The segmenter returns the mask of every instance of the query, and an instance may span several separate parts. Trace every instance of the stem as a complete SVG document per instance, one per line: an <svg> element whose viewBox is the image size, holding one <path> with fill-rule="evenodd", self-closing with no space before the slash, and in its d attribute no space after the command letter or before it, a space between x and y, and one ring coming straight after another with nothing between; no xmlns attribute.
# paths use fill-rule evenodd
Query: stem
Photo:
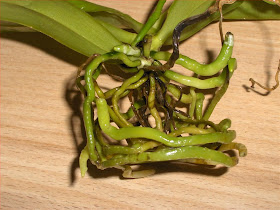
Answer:
<svg viewBox="0 0 280 210"><path fill-rule="evenodd" d="M159 18L161 14L162 9L166 1L167 0L159 0L154 12L152 14L149 18L147 22L143 27L141 30L138 34L134 41L133 41L131 45L134 47L141 41L142 41L145 36L151 28Z"/></svg>

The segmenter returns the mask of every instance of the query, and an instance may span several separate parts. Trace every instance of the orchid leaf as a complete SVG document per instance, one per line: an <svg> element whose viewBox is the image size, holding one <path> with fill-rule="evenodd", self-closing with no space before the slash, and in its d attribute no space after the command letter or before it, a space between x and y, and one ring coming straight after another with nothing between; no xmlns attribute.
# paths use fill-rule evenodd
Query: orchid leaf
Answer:
<svg viewBox="0 0 280 210"><path fill-rule="evenodd" d="M96 21L89 15L66 1L60 0L35 1L29 0L16 0L12 1L6 0L1 0L0 5L0 19L24 25L41 32L53 38L59 42L76 51L85 55L89 56L95 53L105 53L111 51L114 46L121 44L113 35Z"/></svg>
<svg viewBox="0 0 280 210"><path fill-rule="evenodd" d="M124 26L132 29L138 32L140 31L143 25L134 19L130 16L112 8L107 7L96 4L89 2L81 0L69 0L67 1L76 7L92 15L94 18L99 19L105 22L115 26L118 27L122 27Z"/></svg>
<svg viewBox="0 0 280 210"><path fill-rule="evenodd" d="M162 27L153 39L152 48L150 49L154 50L158 50L160 46L162 46L168 38L172 35L173 31L173 30L179 22L187 18L197 14L203 13L209 6L213 4L214 0L190 0L186 1L180 0L175 0L170 7L168 11L167 17Z"/></svg>
<svg viewBox="0 0 280 210"><path fill-rule="evenodd" d="M122 29L103 21L97 19L96 21L102 25L102 26L108 30L120 41L124 43L131 44L136 37L137 35L136 33L132 33Z"/></svg>
<svg viewBox="0 0 280 210"><path fill-rule="evenodd" d="M269 4L263 1L244 1L241 6L237 9L232 11L223 16L226 21L227 20L280 20L280 7L272 4Z"/></svg>
<svg viewBox="0 0 280 210"><path fill-rule="evenodd" d="M1 33L4 32L36 32L36 31L28 27L15 23L7 21L1 20L0 23L1 27L0 28Z"/></svg>
<svg viewBox="0 0 280 210"><path fill-rule="evenodd" d="M189 26L184 29L181 35L180 40L181 41L187 39L198 32L211 23L219 20L220 16L219 12L217 12L213 14L208 18L203 20L195 24ZM227 13L232 11L240 7L241 4L243 4L243 1L238 1L233 4L229 5L224 5L223 8L223 15L227 14ZM172 44L172 37L169 37L167 41L166 40L165 45Z"/></svg>
<svg viewBox="0 0 280 210"><path fill-rule="evenodd" d="M111 51L114 46L118 45L122 42L130 44L134 39L136 34L122 30L121 27L127 27L139 32L143 25L128 15L114 9L98 5L90 2L79 0L48 0L44 1L24 0L1 0L1 11L0 15L1 19L1 32L6 31L13 31L28 32L36 30L48 35L63 44L76 51L88 56L94 53L103 53ZM182 20L194 15L204 12L209 6L215 2L214 0L189 0L187 1L175 0L172 4L167 13L163 13L161 20L149 32L153 34L158 31L153 39L152 50L156 50L164 44L171 44L171 37L175 26ZM273 5L263 1L239 1L231 5L225 5L223 8L224 20L255 20L280 19L280 7ZM219 13L214 13L211 17L191 26L185 28L181 35L181 40L185 40L199 31L212 22L219 19ZM155 29L162 25L161 30ZM23 27L28 26L29 28Z"/></svg>
<svg viewBox="0 0 280 210"><path fill-rule="evenodd" d="M262 0L265 2L269 4L276 5L280 6L280 0Z"/></svg>

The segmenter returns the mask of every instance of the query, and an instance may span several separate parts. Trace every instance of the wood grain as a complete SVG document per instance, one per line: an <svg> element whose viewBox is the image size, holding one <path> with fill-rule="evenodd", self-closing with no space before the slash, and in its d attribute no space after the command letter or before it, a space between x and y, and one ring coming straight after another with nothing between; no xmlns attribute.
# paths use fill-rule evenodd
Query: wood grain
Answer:
<svg viewBox="0 0 280 210"><path fill-rule="evenodd" d="M280 21L266 21L264 22L230 22L224 24L224 31L231 31L235 36L234 57L238 58L238 69L232 79L229 90L217 107L212 117L215 122L229 117L232 121L232 128L238 132L237 141L247 145L249 153L247 157L241 159L236 167L228 169L222 168L212 169L195 166L176 165L164 163L152 165L158 170L156 175L142 179L126 180L120 178L121 171L112 169L101 171L91 165L85 178L80 177L77 159L85 139L81 121L81 114L80 110L81 98L74 86L73 81L77 68L86 58L66 48L40 33L15 33L3 34L1 38L1 209L144 209L184 209L188 208L199 209L278 209L280 205L279 172L280 110L279 89L264 97L265 91L258 88L251 91L248 79L252 77L265 84L274 85L274 77L280 56ZM181 46L181 52L203 62L215 57L220 50L218 28L215 23L190 39ZM118 9L131 15L140 21L144 20L154 1L126 1L98 1L98 3ZM104 77L102 80L104 87L112 85L112 81Z"/></svg>

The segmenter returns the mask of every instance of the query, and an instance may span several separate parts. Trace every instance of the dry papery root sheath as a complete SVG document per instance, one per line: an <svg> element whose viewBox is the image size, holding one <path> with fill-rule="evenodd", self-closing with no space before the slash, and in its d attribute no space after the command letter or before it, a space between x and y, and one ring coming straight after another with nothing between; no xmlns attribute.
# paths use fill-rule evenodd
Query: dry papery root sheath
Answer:
<svg viewBox="0 0 280 210"><path fill-rule="evenodd" d="M278 69L275 75L275 81L276 83L272 88L266 87L262 85L258 82L257 82L252 78L251 78L248 80L252 83L251 87L254 88L255 84L262 88L263 89L268 90L266 91L270 92L276 89L276 87L277 89L279 85L279 81L280 65L280 61L279 59Z"/></svg>

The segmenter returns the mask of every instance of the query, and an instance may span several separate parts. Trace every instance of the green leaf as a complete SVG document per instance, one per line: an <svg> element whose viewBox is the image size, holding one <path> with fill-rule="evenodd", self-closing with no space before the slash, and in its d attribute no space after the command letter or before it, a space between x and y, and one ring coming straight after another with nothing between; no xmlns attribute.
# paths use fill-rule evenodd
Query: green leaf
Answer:
<svg viewBox="0 0 280 210"><path fill-rule="evenodd" d="M263 1L244 1L242 5L237 9L232 11L225 15L224 14L224 19L227 20L280 20L280 7L275 5L269 4Z"/></svg>
<svg viewBox="0 0 280 210"><path fill-rule="evenodd" d="M161 45L165 44L172 44L172 35L174 27L182 20L191 16L204 12L214 1L201 1L191 0L185 1L175 0L174 2L168 11L168 16L162 28L153 40L153 44L152 49L157 50ZM224 19L227 20L275 20L280 19L280 8L274 5L268 4L262 1L242 1L240 0L230 5L224 5L223 9ZM212 22L220 19L220 15L217 11L207 19L203 20L196 24L186 27L182 33L180 40L185 40L199 31ZM186 17L186 8L191 8L188 11L189 15Z"/></svg>
<svg viewBox="0 0 280 210"><path fill-rule="evenodd" d="M188 1L182 0L175 0L170 7L168 11L167 17L162 27L153 39L152 46L151 50L158 50L163 44L172 34L174 29L179 22L189 17L202 13L207 10L208 7L213 4L214 0L186 0Z"/></svg>
<svg viewBox="0 0 280 210"><path fill-rule="evenodd" d="M76 7L79 8L84 11L89 13L90 14L95 18L103 21L117 27L121 27L124 26L132 29L138 32L140 31L143 25L134 19L130 16L119 11L111 8L99 5L89 2L81 0L69 0L67 1Z"/></svg>
<svg viewBox="0 0 280 210"><path fill-rule="evenodd" d="M22 25L6 21L1 20L0 22L1 28L0 26L0 31L1 33L6 32L36 32L36 31L28 27L26 27Z"/></svg>
<svg viewBox="0 0 280 210"><path fill-rule="evenodd" d="M60 0L46 0L42 1L32 0L1 0L0 5L0 19L24 25L41 32L51 37L72 49L85 55L89 56L95 53L105 53L111 51L114 46L122 44L113 35L97 22L89 15L66 1Z"/></svg>
<svg viewBox="0 0 280 210"><path fill-rule="evenodd" d="M96 21L106 28L109 31L120 41L124 43L131 44L134 40L136 38L137 34L126 31L114 26L110 24L97 19Z"/></svg>
<svg viewBox="0 0 280 210"><path fill-rule="evenodd" d="M208 18L203 20L195 24L189 26L184 29L181 35L180 40L181 41L187 39L198 32L211 23L215 21L218 21L220 17L220 13L218 12L217 12L213 14ZM223 8L223 15L224 15L236 9L236 8L239 9L240 5L244 2L242 1L237 1L233 4L229 5L224 5ZM172 44L172 37L169 37L167 41L164 43L165 45Z"/></svg>

